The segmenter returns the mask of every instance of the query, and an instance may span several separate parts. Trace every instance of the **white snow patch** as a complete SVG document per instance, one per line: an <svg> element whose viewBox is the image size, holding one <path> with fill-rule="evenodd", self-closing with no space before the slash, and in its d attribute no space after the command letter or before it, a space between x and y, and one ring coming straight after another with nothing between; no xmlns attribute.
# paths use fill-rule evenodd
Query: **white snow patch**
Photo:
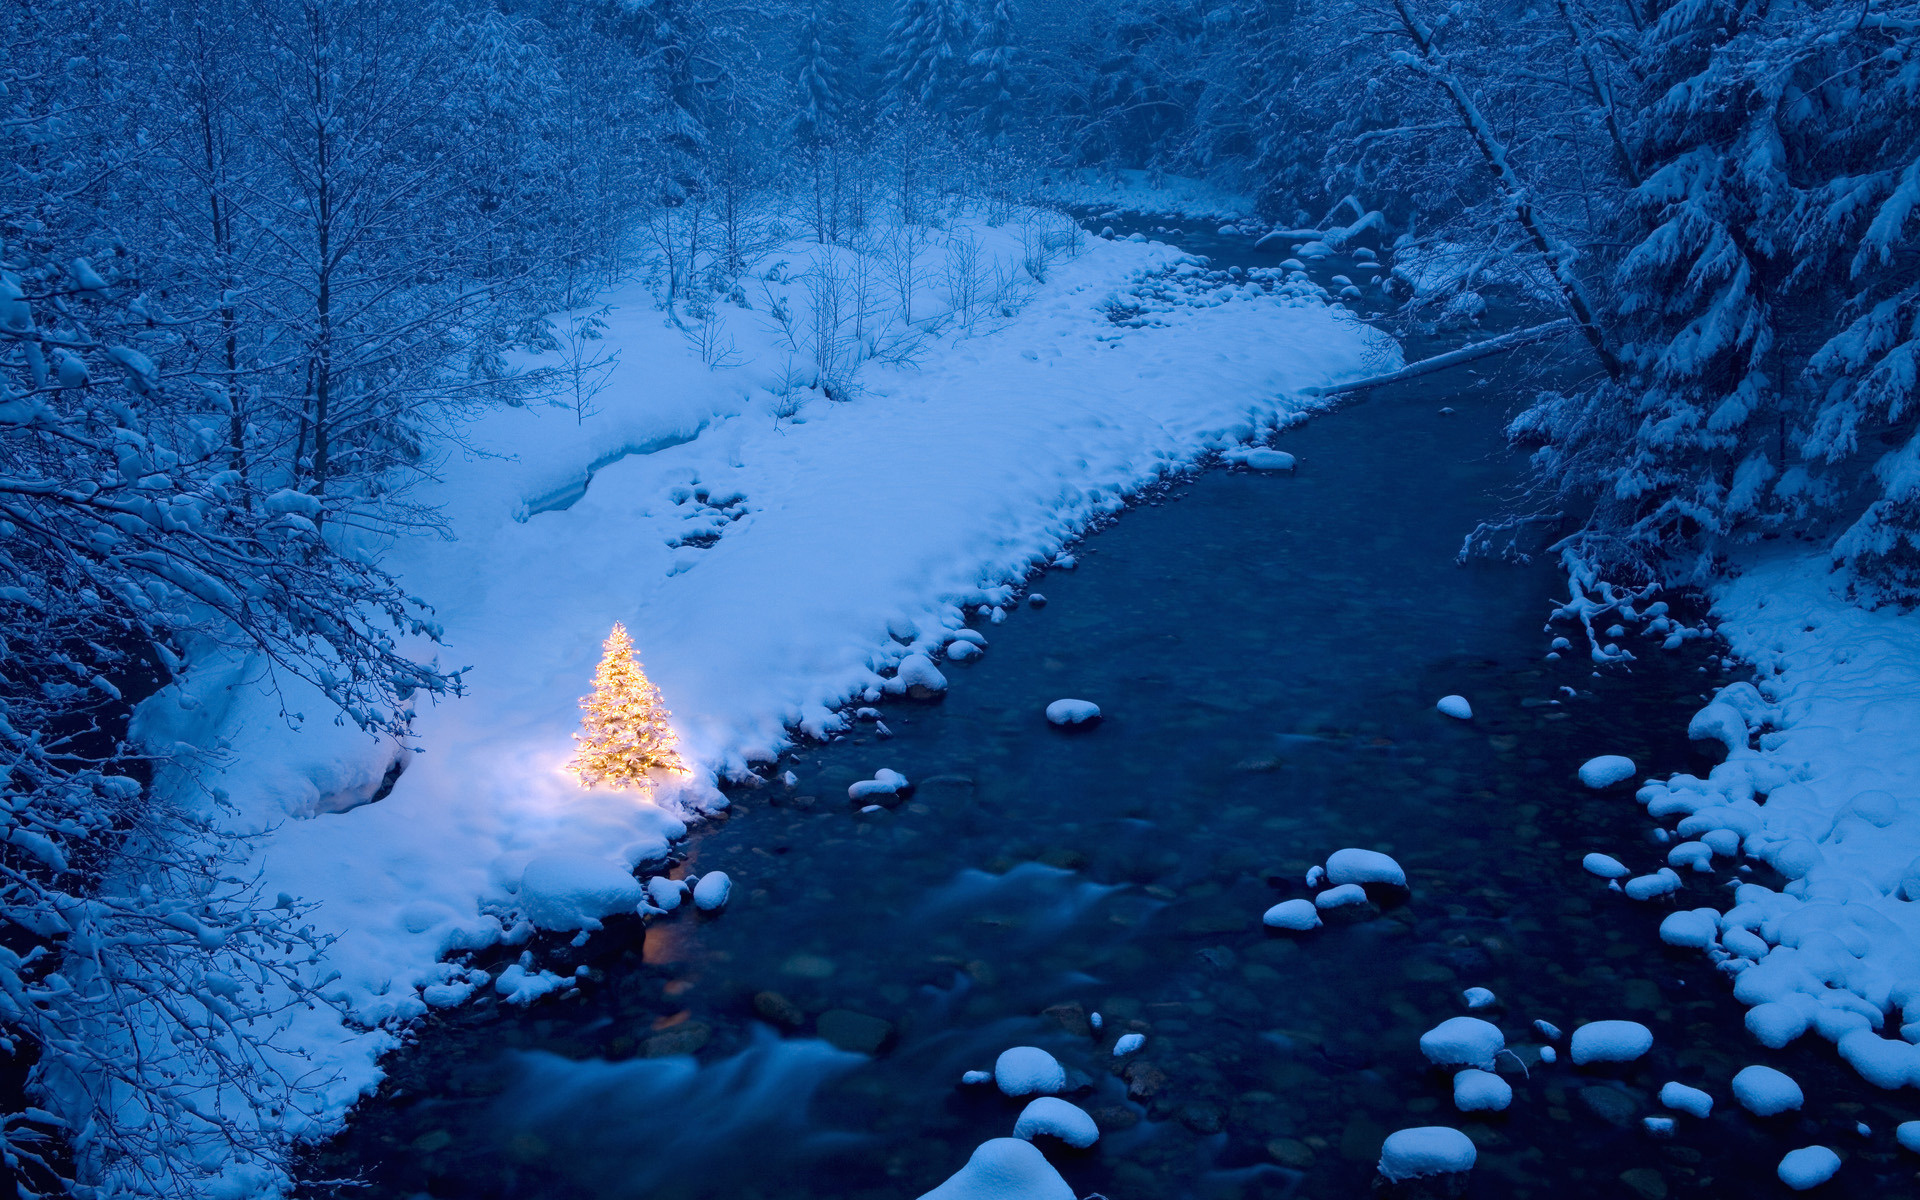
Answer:
<svg viewBox="0 0 1920 1200"><path fill-rule="evenodd" d="M1046 719L1055 726L1081 726L1100 720L1102 715L1100 708L1092 702L1071 698L1057 700L1049 703L1045 711Z"/></svg>
<svg viewBox="0 0 1920 1200"><path fill-rule="evenodd" d="M1457 1129L1441 1126L1428 1126L1400 1130L1386 1137L1378 1165L1378 1172L1390 1181L1397 1182L1424 1176L1465 1172L1473 1168L1478 1153L1471 1139Z"/></svg>
<svg viewBox="0 0 1920 1200"><path fill-rule="evenodd" d="M1810 1146L1787 1152L1777 1167L1778 1178L1790 1188L1797 1191L1808 1190L1830 1180L1839 1170L1842 1162L1836 1152L1824 1146Z"/></svg>
<svg viewBox="0 0 1920 1200"><path fill-rule="evenodd" d="M1602 789L1631 778L1637 769L1632 759L1618 755L1604 755L1587 760L1579 769L1579 777L1586 786L1593 789Z"/></svg>
<svg viewBox="0 0 1920 1200"><path fill-rule="evenodd" d="M1497 1026L1478 1018L1461 1016L1450 1018L1422 1035L1419 1047L1431 1063L1440 1067L1473 1067L1486 1071L1493 1071L1496 1057L1505 1046L1505 1037Z"/></svg>
<svg viewBox="0 0 1920 1200"><path fill-rule="evenodd" d="M1651 1030L1641 1023L1625 1020L1603 1020L1582 1025L1574 1030L1570 1044L1571 1058L1576 1065L1603 1062L1629 1062L1640 1058L1652 1048L1654 1040Z"/></svg>
<svg viewBox="0 0 1920 1200"><path fill-rule="evenodd" d="M1124 1034L1117 1039L1112 1051L1113 1057L1123 1057L1140 1049L1145 1043L1145 1035L1136 1032Z"/></svg>
<svg viewBox="0 0 1920 1200"><path fill-rule="evenodd" d="M1585 854L1581 866L1589 873L1604 879L1618 879L1625 878L1631 874L1630 869L1613 857L1597 852Z"/></svg>
<svg viewBox="0 0 1920 1200"><path fill-rule="evenodd" d="M994 1069L994 1081L1003 1094L1013 1097L1056 1093L1065 1087L1066 1077L1064 1069L1051 1054L1037 1047L1021 1046L1008 1049L998 1056Z"/></svg>
<svg viewBox="0 0 1920 1200"><path fill-rule="evenodd" d="M1314 902L1299 897L1277 903L1265 911L1262 918L1264 926L1299 931L1305 931L1319 928L1322 923Z"/></svg>
<svg viewBox="0 0 1920 1200"><path fill-rule="evenodd" d="M693 899L697 908L703 911L717 911L725 906L731 894L732 883L726 872L714 871L700 876L693 889Z"/></svg>
<svg viewBox="0 0 1920 1200"><path fill-rule="evenodd" d="M979 1145L963 1168L933 1190L922 1195L918 1200L1076 1200L1076 1193L1032 1144L1018 1138L997 1138Z"/></svg>
<svg viewBox="0 0 1920 1200"><path fill-rule="evenodd" d="M1465 697L1458 695L1448 695L1441 698L1436 704L1436 709L1444 715L1461 720L1470 720L1473 714L1471 704Z"/></svg>
<svg viewBox="0 0 1920 1200"><path fill-rule="evenodd" d="M547 854L529 861L523 869L519 889L520 904L526 917L541 928L558 931L601 928L601 918L617 913L634 913L645 891L629 870L605 859L586 854Z"/></svg>
<svg viewBox="0 0 1920 1200"><path fill-rule="evenodd" d="M1703 1119L1710 1115L1714 1102L1712 1096L1703 1090L1675 1081L1670 1081L1661 1088L1659 1098L1663 1106Z"/></svg>
<svg viewBox="0 0 1920 1200"><path fill-rule="evenodd" d="M1326 878L1335 885L1376 883L1405 887L1407 880L1404 870L1393 858L1377 851L1353 848L1335 851L1326 862Z"/></svg>
<svg viewBox="0 0 1920 1200"><path fill-rule="evenodd" d="M1762 1065L1750 1065L1734 1075L1731 1085L1736 1100L1751 1112L1760 1116L1771 1116L1801 1108L1804 1102L1804 1092L1790 1076L1774 1068Z"/></svg>
<svg viewBox="0 0 1920 1200"><path fill-rule="evenodd" d="M1041 1097L1028 1104L1018 1116L1014 1129L1014 1137L1030 1141L1037 1135L1051 1135L1076 1148L1090 1147L1098 1140L1099 1131L1092 1117L1072 1103L1053 1097Z"/></svg>
<svg viewBox="0 0 1920 1200"><path fill-rule="evenodd" d="M1476 1068L1470 1068L1456 1073L1453 1083L1453 1095L1456 1108L1461 1112L1505 1110L1512 1102L1513 1090L1510 1084L1496 1074Z"/></svg>

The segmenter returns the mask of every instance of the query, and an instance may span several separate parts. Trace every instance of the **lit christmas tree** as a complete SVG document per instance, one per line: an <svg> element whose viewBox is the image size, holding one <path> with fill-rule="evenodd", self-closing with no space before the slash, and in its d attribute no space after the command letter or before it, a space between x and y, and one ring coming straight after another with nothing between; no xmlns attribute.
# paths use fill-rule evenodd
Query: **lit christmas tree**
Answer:
<svg viewBox="0 0 1920 1200"><path fill-rule="evenodd" d="M603 645L603 656L595 672L593 694L580 700L584 713L572 768L586 787L651 789L649 772L660 769L683 775L687 770L676 749L676 738L668 723L670 715L657 688L647 679L633 652L633 642L622 624L616 623Z"/></svg>

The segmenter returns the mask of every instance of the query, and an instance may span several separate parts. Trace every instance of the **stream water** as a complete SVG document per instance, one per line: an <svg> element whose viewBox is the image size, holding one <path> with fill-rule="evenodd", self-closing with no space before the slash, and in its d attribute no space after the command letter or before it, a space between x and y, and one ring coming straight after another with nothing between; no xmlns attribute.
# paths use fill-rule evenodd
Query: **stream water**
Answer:
<svg viewBox="0 0 1920 1200"><path fill-rule="evenodd" d="M787 760L799 784L739 792L730 819L698 830L677 873L727 870L736 886L725 913L613 924L577 950L560 941L536 948L543 967L590 970L577 993L518 1009L487 998L427 1020L347 1131L308 1161L309 1195L634 1200L911 1200L957 1170L980 1141L1009 1134L1021 1104L959 1079L1014 1044L1048 1048L1104 1134L1092 1151L1048 1150L1076 1191L1119 1199L1353 1197L1367 1191L1383 1136L1402 1126L1444 1123L1467 1130L1482 1150L1469 1190L1475 1197L1774 1196L1781 1152L1821 1142L1850 1158L1834 1188L1856 1198L1914 1194L1913 1166L1889 1152L1891 1124L1920 1115L1908 1098L1863 1087L1823 1043L1767 1053L1748 1040L1726 983L1697 952L1669 950L1655 936L1662 905L1629 902L1577 868L1597 848L1646 871L1663 858L1627 788L1588 792L1573 771L1590 754L1627 753L1648 772L1703 768L1683 737L1687 718L1723 674L1710 646L1663 652L1646 640L1633 667L1596 677L1581 655L1547 661L1542 622L1562 582L1545 565L1455 564L1461 537L1514 487L1520 464L1498 435L1512 395L1459 369L1311 420L1277 439L1301 460L1292 476L1214 469L1144 501L1080 547L1078 568L1033 581L1048 602L987 626L984 658L944 665L953 687L943 703L882 705L888 738L871 724ZM1411 876L1411 899L1300 937L1263 929L1261 912L1304 889L1307 868L1350 844L1392 852ZM1447 1077L1423 1063L1419 1033L1463 1009L1466 987L1487 987L1518 1060L1503 1067L1517 1094L1504 1114L1456 1114ZM1536 1061L1535 1018L1563 1027L1618 1016L1652 1027L1656 1049L1631 1067L1588 1069ZM1808 1091L1807 1112L1761 1122L1737 1109L1726 1080L1757 1060L1788 1069ZM1641 1124L1670 1078L1704 1086L1720 1100L1712 1117L1658 1138ZM884 766L919 785L902 807L859 814L846 788ZM1066 695L1100 703L1105 723L1077 734L1048 727L1041 709ZM1232 263L1273 265L1244 241L1184 235L1179 242ZM1725 874L1689 879L1682 907L1721 900ZM1440 716L1433 702L1454 691L1473 699L1472 722ZM1115 1061L1108 1048L1126 1030L1147 1034L1141 1053Z"/></svg>

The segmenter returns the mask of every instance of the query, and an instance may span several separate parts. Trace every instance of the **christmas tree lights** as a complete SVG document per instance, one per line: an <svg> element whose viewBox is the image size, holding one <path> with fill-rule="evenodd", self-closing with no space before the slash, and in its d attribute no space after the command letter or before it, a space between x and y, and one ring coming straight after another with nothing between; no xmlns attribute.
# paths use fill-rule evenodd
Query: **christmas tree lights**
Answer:
<svg viewBox="0 0 1920 1200"><path fill-rule="evenodd" d="M633 644L623 624L615 623L603 646L603 655L595 672L593 693L580 701L583 710L582 731L574 735L578 744L571 768L586 787L652 789L651 771L660 770L686 775L687 769L676 749L677 738L668 723L670 715L657 688L648 680L633 652Z"/></svg>

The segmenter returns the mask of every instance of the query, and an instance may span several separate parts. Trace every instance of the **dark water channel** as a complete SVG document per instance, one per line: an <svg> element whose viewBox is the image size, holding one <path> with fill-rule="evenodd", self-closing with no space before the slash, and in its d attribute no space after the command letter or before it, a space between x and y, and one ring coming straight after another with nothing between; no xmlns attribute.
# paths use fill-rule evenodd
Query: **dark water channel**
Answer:
<svg viewBox="0 0 1920 1200"><path fill-rule="evenodd" d="M1823 1142L1850 1160L1826 1191L1854 1197L1914 1195L1913 1166L1892 1149L1892 1124L1920 1115L1909 1100L1861 1086L1822 1043L1766 1053L1748 1039L1726 984L1696 952L1668 950L1654 933L1664 904L1633 904L1577 869L1595 848L1649 871L1664 859L1627 789L1590 793L1573 776L1588 755L1624 752L1649 771L1704 770L1683 738L1686 719L1723 675L1708 645L1664 653L1649 639L1631 670L1596 676L1580 656L1548 662L1542 622L1561 583L1546 566L1455 565L1461 535L1505 496L1520 466L1498 435L1511 396L1461 370L1304 423L1277 439L1302 462L1292 477L1217 469L1186 481L1085 541L1077 568L1034 581L1050 603L988 626L985 657L944 667L953 685L944 703L883 705L885 724L791 756L797 786L738 792L732 818L696 833L680 872L727 870L736 888L725 913L612 926L583 947L539 946L542 967L591 970L578 993L519 1010L488 999L429 1019L348 1131L310 1159L309 1178L360 1177L364 1187L308 1186L309 1195L720 1200L912 1200L959 1168L979 1142L1009 1134L1021 1104L958 1080L1012 1045L1037 1044L1058 1056L1104 1136L1091 1152L1049 1151L1077 1192L1125 1200L1364 1196L1383 1136L1401 1126L1441 1123L1466 1129L1482 1149L1467 1194L1492 1197L1786 1196L1773 1168L1785 1149ZM1506 1113L1456 1114L1447 1077L1426 1067L1416 1044L1475 985L1500 997L1489 1012L1529 1066ZM1303 937L1264 931L1260 912L1305 890L1307 868L1349 844L1392 852L1411 875L1411 899ZM1618 1016L1650 1025L1657 1048L1632 1067L1593 1070L1535 1062L1535 1018L1562 1026ZM1806 1113L1762 1122L1737 1110L1726 1081L1756 1060L1788 1069L1808 1092ZM1660 1139L1641 1125L1670 1078L1708 1088L1719 1104ZM884 766L919 784L909 803L875 815L853 812L845 788ZM1099 702L1105 724L1079 735L1050 729L1041 710L1065 695ZM1689 880L1681 907L1722 900L1725 874ZM1127 1030L1148 1035L1124 1076L1108 1047ZM1472 698L1471 723L1439 716L1434 700L1454 691Z"/></svg>

